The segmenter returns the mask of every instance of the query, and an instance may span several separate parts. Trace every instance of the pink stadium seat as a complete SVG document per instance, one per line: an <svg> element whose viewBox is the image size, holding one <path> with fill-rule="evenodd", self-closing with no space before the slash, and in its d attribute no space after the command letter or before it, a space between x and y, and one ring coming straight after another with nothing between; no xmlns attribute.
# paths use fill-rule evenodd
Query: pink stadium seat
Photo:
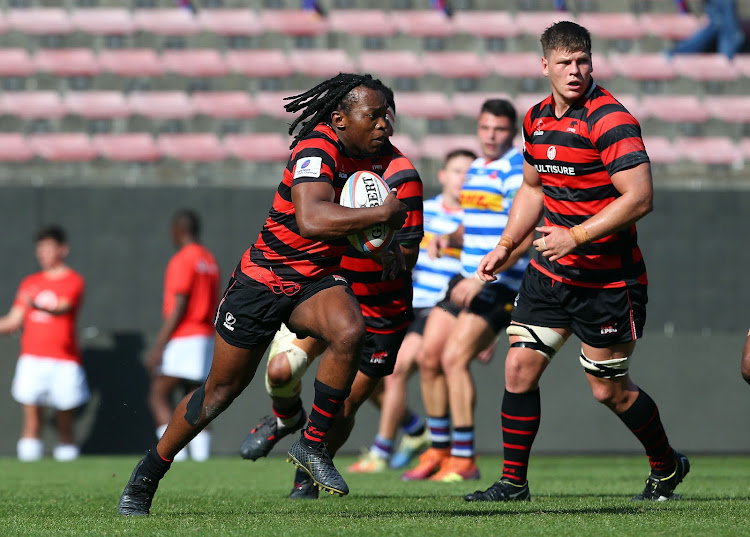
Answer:
<svg viewBox="0 0 750 537"><path fill-rule="evenodd" d="M608 56L601 54L596 54L592 60L593 71L593 75L596 81L609 80L615 77L617 73Z"/></svg>
<svg viewBox="0 0 750 537"><path fill-rule="evenodd" d="M701 27L706 23L705 19L700 19L688 14L673 13L646 13L641 15L639 20L647 33L668 40L682 40L692 35Z"/></svg>
<svg viewBox="0 0 750 537"><path fill-rule="evenodd" d="M229 67L234 71L250 77L273 77L284 78L293 74L294 70L288 58L284 52L280 50L250 49L252 50L231 50L226 53L226 61Z"/></svg>
<svg viewBox="0 0 750 537"><path fill-rule="evenodd" d="M733 58L732 62L735 70L741 75L745 77L750 77L750 54L738 54Z"/></svg>
<svg viewBox="0 0 750 537"><path fill-rule="evenodd" d="M528 35L538 38L543 32L547 28L553 24L560 21L565 20L576 22L575 18L571 13L552 11L528 11L524 12L518 12L515 16L515 22L521 32Z"/></svg>
<svg viewBox="0 0 750 537"><path fill-rule="evenodd" d="M604 39L615 40L619 39L628 40L636 40L640 39L646 35L646 30L633 13L625 12L610 12L608 13L583 13L578 18L578 22L583 26L589 29L592 35Z"/></svg>
<svg viewBox="0 0 750 537"><path fill-rule="evenodd" d="M510 78L543 78L541 60L542 54L533 52L509 52L507 53L493 53L485 55L485 60L490 67L500 76Z"/></svg>
<svg viewBox="0 0 750 537"><path fill-rule="evenodd" d="M681 156L678 149L668 138L661 136L643 137L645 147L651 162L657 164L671 164L681 160Z"/></svg>
<svg viewBox="0 0 750 537"><path fill-rule="evenodd" d="M327 24L325 18L321 17L316 13L299 9L264 9L260 15L262 27L273 32L286 35L297 36L314 36L323 34L327 32Z"/></svg>
<svg viewBox="0 0 750 537"><path fill-rule="evenodd" d="M42 133L29 136L30 145L35 154L45 160L56 162L88 162L97 158L97 152L87 135L83 133Z"/></svg>
<svg viewBox="0 0 750 537"><path fill-rule="evenodd" d="M413 162L414 161L422 158L422 154L420 146L413 141L408 135L400 134L395 134L390 137L391 144L398 149L409 159Z"/></svg>
<svg viewBox="0 0 750 537"><path fill-rule="evenodd" d="M649 110L644 107L637 95L623 93L619 93L614 97L641 123L649 118L650 114Z"/></svg>
<svg viewBox="0 0 750 537"><path fill-rule="evenodd" d="M35 35L65 35L73 32L73 26L67 13L63 8L33 8L31 9L11 9L6 12L6 19L10 28L20 32Z"/></svg>
<svg viewBox="0 0 750 537"><path fill-rule="evenodd" d="M3 13L0 13L0 33L5 33L10 29L10 25L6 17Z"/></svg>
<svg viewBox="0 0 750 537"><path fill-rule="evenodd" d="M649 95L642 97L641 102L648 112L651 117L667 122L674 123L703 123L709 120L710 116L705 107L701 106L700 102L697 96L693 95Z"/></svg>
<svg viewBox="0 0 750 537"><path fill-rule="evenodd" d="M70 19L74 27L81 32L97 35L129 35L135 33L135 24L132 18L131 10L122 8L86 8L84 9L77 9L71 13Z"/></svg>
<svg viewBox="0 0 750 537"><path fill-rule="evenodd" d="M0 76L8 76L27 77L32 75L37 71L27 50L22 48L2 48L0 51Z"/></svg>
<svg viewBox="0 0 750 537"><path fill-rule="evenodd" d="M294 117L284 109L284 105L288 103L284 98L303 93L308 90L303 89L301 90L262 91L254 95L255 102L261 114L267 116L291 122Z"/></svg>
<svg viewBox="0 0 750 537"><path fill-rule="evenodd" d="M372 73L378 76L410 78L422 78L427 72L425 65L413 51L403 50L382 50L376 51L372 51L364 51L360 53L358 61L360 71L365 72Z"/></svg>
<svg viewBox="0 0 750 537"><path fill-rule="evenodd" d="M181 50L171 49L162 51L161 60L162 64L165 70L169 72L175 72L183 76L190 77L223 77L229 72L229 68L220 52L215 49L191 49Z"/></svg>
<svg viewBox="0 0 750 537"><path fill-rule="evenodd" d="M125 133L123 134L99 134L94 136L92 141L94 147L101 157L114 161L133 162L151 162L161 159L161 152L150 134L146 133Z"/></svg>
<svg viewBox="0 0 750 537"><path fill-rule="evenodd" d="M425 52L422 59L428 71L445 78L482 78L492 71L491 67L479 56L473 52Z"/></svg>
<svg viewBox="0 0 750 537"><path fill-rule="evenodd" d="M428 135L423 137L419 146L423 157L429 158L440 161L443 161L447 153L456 149L467 149L481 155L479 144L476 135Z"/></svg>
<svg viewBox="0 0 750 537"><path fill-rule="evenodd" d="M4 114L11 115L27 119L59 118L65 116L65 109L58 93L54 91L22 91L18 92L4 92L0 98L1 107Z"/></svg>
<svg viewBox="0 0 750 537"><path fill-rule="evenodd" d="M517 37L521 33L509 12L503 11L494 11L462 10L455 13L453 17L453 22L456 32L467 34L482 38L512 38Z"/></svg>
<svg viewBox="0 0 750 537"><path fill-rule="evenodd" d="M440 37L444 38L454 35L455 31L451 18L439 11L435 10L406 10L399 11L394 15L397 28L403 34L420 37Z"/></svg>
<svg viewBox="0 0 750 537"><path fill-rule="evenodd" d="M750 161L750 138L742 138L740 141L740 148L742 155L746 161Z"/></svg>
<svg viewBox="0 0 750 537"><path fill-rule="evenodd" d="M451 119L456 115L449 99L443 92L400 92L395 96L397 113L399 117L407 116L416 118L439 119Z"/></svg>
<svg viewBox="0 0 750 537"><path fill-rule="evenodd" d="M144 116L156 119L184 119L194 116L194 110L189 98L184 92L176 91L137 91L131 93L128 98L129 105L133 113Z"/></svg>
<svg viewBox="0 0 750 537"><path fill-rule="evenodd" d="M39 71L46 71L58 76L92 76L97 74L101 71L101 67L92 50L88 48L62 48L58 49L41 49L37 50L33 58L34 63Z"/></svg>
<svg viewBox="0 0 750 537"><path fill-rule="evenodd" d="M730 123L750 123L750 100L747 96L733 95L710 95L703 98L703 104L713 118Z"/></svg>
<svg viewBox="0 0 750 537"><path fill-rule="evenodd" d="M158 56L153 49L106 49L99 52L99 61L103 70L111 72L124 77L144 77L159 76L163 74L164 70Z"/></svg>
<svg viewBox="0 0 750 537"><path fill-rule="evenodd" d="M730 137L684 137L676 140L675 144L679 151L682 157L693 162L711 165L732 165L737 163L742 160L742 154L739 146L734 143Z"/></svg>
<svg viewBox="0 0 750 537"><path fill-rule="evenodd" d="M310 77L328 78L334 76L340 72L351 72L356 69L353 62L345 51L340 49L317 49L315 50L295 50L291 51L289 56L291 65L295 71Z"/></svg>
<svg viewBox="0 0 750 537"><path fill-rule="evenodd" d="M225 36L252 36L261 35L264 30L256 13L250 9L201 9L198 13L198 21L204 31Z"/></svg>
<svg viewBox="0 0 750 537"><path fill-rule="evenodd" d="M26 162L34 159L34 153L28 141L22 134L16 133L0 133L0 162Z"/></svg>
<svg viewBox="0 0 750 537"><path fill-rule="evenodd" d="M134 9L133 20L138 30L160 35L185 36L197 34L202 30L197 18L191 11L183 8L165 8L163 9Z"/></svg>
<svg viewBox="0 0 750 537"><path fill-rule="evenodd" d="M504 99L513 102L513 100L509 94L498 92L457 92L452 95L451 102L453 108L459 115L472 118L478 118L482 104L489 99Z"/></svg>
<svg viewBox="0 0 750 537"><path fill-rule="evenodd" d="M629 53L624 54L610 54L610 60L612 65L619 74L626 79L639 80L673 80L676 76L676 72L673 66L663 54L659 53L647 53L643 54Z"/></svg>
<svg viewBox="0 0 750 537"><path fill-rule="evenodd" d="M529 109L548 97L551 93L548 92L544 93L519 93L513 99L519 118L523 118Z"/></svg>
<svg viewBox="0 0 750 537"><path fill-rule="evenodd" d="M671 61L677 74L687 79L702 81L732 81L738 79L738 73L728 58L722 54L679 54L673 56Z"/></svg>
<svg viewBox="0 0 750 537"><path fill-rule="evenodd" d="M327 19L329 32L333 32L358 36L375 36L386 37L394 35L397 31L397 27L391 14L383 10L378 10L342 9L340 10L334 10L329 13Z"/></svg>
<svg viewBox="0 0 750 537"><path fill-rule="evenodd" d="M278 162L286 162L289 158L291 151L289 148L291 141L290 137L277 133L254 133L252 134L236 134L226 135L223 140L224 145L233 157L245 161Z"/></svg>
<svg viewBox="0 0 750 537"><path fill-rule="evenodd" d="M64 104L68 114L77 115L88 118L95 119L111 119L128 117L130 114L130 109L123 93L119 91L87 91L83 92L68 92L63 99Z"/></svg>
<svg viewBox="0 0 750 537"><path fill-rule="evenodd" d="M191 95L192 103L196 113L207 116L220 119L251 118L257 117L260 114L258 108L251 99L249 94L243 91L218 91L214 92L196 92Z"/></svg>
<svg viewBox="0 0 750 537"><path fill-rule="evenodd" d="M159 136L157 143L158 147L164 155L178 160L192 162L212 162L224 160L229 153L214 133L190 133L188 134L163 134Z"/></svg>

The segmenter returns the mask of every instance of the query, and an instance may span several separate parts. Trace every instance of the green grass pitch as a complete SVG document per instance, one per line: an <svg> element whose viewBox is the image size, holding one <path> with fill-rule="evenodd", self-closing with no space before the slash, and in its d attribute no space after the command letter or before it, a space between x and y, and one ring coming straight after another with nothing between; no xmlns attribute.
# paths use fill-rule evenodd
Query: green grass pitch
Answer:
<svg viewBox="0 0 750 537"><path fill-rule="evenodd" d="M461 495L489 485L497 478L501 460L493 456L480 457L479 464L483 476L481 481L455 484L401 482L396 470L374 475L357 475L343 472L352 492L345 498L322 496L318 501L294 501L287 499L293 477L293 467L278 455L255 463L221 456L204 463L177 463L161 483L149 517L118 517L116 503L138 457L84 457L68 464L46 460L36 463L21 463L11 458L0 458L0 530L4 536L104 535L163 536L213 535L226 536L430 536L617 536L700 536L705 537L750 535L750 457L691 456L692 471L677 491L684 495L681 501L658 503L630 502L630 498L642 489L648 470L644 456L533 456L530 477L532 502L502 504L466 503ZM343 456L336 459L338 467L343 469L355 459Z"/></svg>

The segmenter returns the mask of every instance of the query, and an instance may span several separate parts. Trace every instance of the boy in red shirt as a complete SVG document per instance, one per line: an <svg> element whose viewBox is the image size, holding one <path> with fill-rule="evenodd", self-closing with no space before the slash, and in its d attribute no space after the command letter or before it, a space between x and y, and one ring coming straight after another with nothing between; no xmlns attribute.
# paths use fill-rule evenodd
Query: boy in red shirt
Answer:
<svg viewBox="0 0 750 537"><path fill-rule="evenodd" d="M58 442L53 451L54 458L62 462L78 458L79 450L74 441L73 428L74 410L86 402L90 395L75 332L75 325L84 290L84 278L64 263L69 251L65 233L60 227L50 226L39 231L36 238L36 257L42 270L28 276L22 280L10 311L0 319L0 333L11 333L23 329L21 340L21 351L12 385L12 395L23 407L23 428L17 447L18 458L23 461L33 461L42 458L44 448L41 438L41 429L45 407L55 408Z"/></svg>

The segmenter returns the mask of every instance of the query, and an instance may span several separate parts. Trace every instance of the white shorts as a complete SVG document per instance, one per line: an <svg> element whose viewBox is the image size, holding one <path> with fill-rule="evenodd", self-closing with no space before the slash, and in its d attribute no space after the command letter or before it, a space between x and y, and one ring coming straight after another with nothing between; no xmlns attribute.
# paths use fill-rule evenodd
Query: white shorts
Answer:
<svg viewBox="0 0 750 537"><path fill-rule="evenodd" d="M184 379L200 383L204 381L208 375L212 361L214 336L188 336L175 338L169 341L164 349L160 371L161 375Z"/></svg>
<svg viewBox="0 0 750 537"><path fill-rule="evenodd" d="M90 393L83 367L79 364L71 361L25 354L19 357L16 368L11 391L13 398L21 404L51 407L58 410L69 410L79 407L89 399Z"/></svg>

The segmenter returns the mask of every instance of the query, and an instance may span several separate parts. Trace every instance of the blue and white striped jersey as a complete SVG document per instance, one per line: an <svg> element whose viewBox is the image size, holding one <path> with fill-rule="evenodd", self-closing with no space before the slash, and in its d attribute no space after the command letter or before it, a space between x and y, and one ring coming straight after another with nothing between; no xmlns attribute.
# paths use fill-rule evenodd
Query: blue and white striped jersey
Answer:
<svg viewBox="0 0 750 537"><path fill-rule="evenodd" d="M463 221L464 228L463 247L461 254L462 276L473 277L482 258L497 245L507 223L512 202L523 181L523 156L516 148L512 148L497 160L489 161L481 157L475 160L468 171L461 195L461 205L464 212ZM501 283L514 290L519 290L522 277L530 259L524 254L515 265L497 276L497 283Z"/></svg>
<svg viewBox="0 0 750 537"><path fill-rule="evenodd" d="M420 308L432 307L443 298L451 278L461 270L460 253L458 249L449 249L443 252L440 258L430 259L427 250L427 245L435 237L452 233L461 225L462 215L461 210L452 210L445 207L443 203L443 198L442 194L425 201L423 205L424 237L420 245L418 260L412 273L413 287L413 308Z"/></svg>

